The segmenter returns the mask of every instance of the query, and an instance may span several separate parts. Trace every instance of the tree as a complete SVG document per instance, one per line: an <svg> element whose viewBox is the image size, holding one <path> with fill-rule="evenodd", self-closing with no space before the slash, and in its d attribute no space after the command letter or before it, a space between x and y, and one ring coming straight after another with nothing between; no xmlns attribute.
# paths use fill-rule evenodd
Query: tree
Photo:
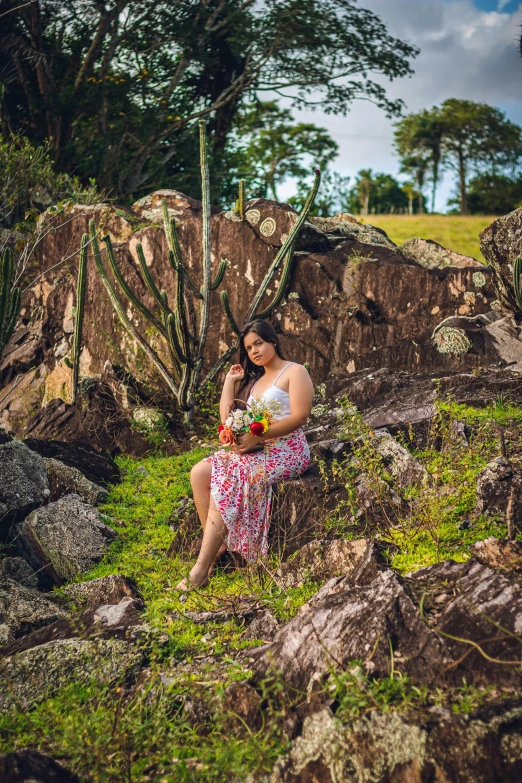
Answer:
<svg viewBox="0 0 522 783"><path fill-rule="evenodd" d="M419 50L389 35L380 19L351 0L143 0L34 0L30 3L4 0L0 46L0 79L6 83L2 131L22 131L36 146L51 138L53 158L60 170L75 173L85 181L92 176L116 197L133 198L154 187L169 185L174 175L186 176L197 196L196 152L192 131L197 119L208 117L212 145L210 162L216 185L227 164L226 147L236 117L247 97L267 91L288 97L293 107L323 106L327 112L344 114L356 98L370 99L390 115L400 113L403 101L387 99L385 88L367 75L374 74L392 79L411 73L409 61Z"/></svg>
<svg viewBox="0 0 522 783"><path fill-rule="evenodd" d="M470 180L468 190L468 211L472 214L503 215L512 211L522 204L522 177L513 178L500 174L484 173L476 176Z"/></svg>
<svg viewBox="0 0 522 783"><path fill-rule="evenodd" d="M460 209L462 214L467 214L468 209L467 198L468 174L473 171L478 172L488 170L493 173L514 169L522 156L522 128L506 119L505 114L494 107L465 100L448 99L441 106L440 115L443 126L443 138L442 153L447 165L457 173L458 178Z"/></svg>
<svg viewBox="0 0 522 783"><path fill-rule="evenodd" d="M276 102L259 103L240 117L238 132L238 138L243 150L245 174L248 178L250 191L257 189L262 197L270 197L278 201L277 186L288 177L304 178L309 174L311 166L306 164L306 157L311 158L312 164L323 171L338 153L338 145L330 136L326 130L309 123L295 123L289 109L280 109Z"/></svg>
<svg viewBox="0 0 522 783"><path fill-rule="evenodd" d="M432 186L431 199L431 212L435 211L436 190L438 185L441 169L443 125L438 108L410 114L405 117L396 124L395 139L395 148L401 160L401 166L402 170L414 175L419 191L422 192L426 175L429 171Z"/></svg>
<svg viewBox="0 0 522 783"><path fill-rule="evenodd" d="M350 176L342 176L338 171L332 171L327 169L322 173L321 182L321 187L309 214L313 216L328 217L340 212L346 212L348 209L349 193L348 187L350 180ZM302 209L302 206L305 202L310 186L306 180L299 180L296 195L289 198L288 203L298 210Z"/></svg>
<svg viewBox="0 0 522 783"><path fill-rule="evenodd" d="M408 209L409 203L409 198L402 185L390 174L382 173L374 174L371 170L362 170L358 173L355 185L349 192L346 206L350 212L360 212L364 215L390 213L402 211ZM411 186L411 208L413 212L413 199L419 195L412 184Z"/></svg>

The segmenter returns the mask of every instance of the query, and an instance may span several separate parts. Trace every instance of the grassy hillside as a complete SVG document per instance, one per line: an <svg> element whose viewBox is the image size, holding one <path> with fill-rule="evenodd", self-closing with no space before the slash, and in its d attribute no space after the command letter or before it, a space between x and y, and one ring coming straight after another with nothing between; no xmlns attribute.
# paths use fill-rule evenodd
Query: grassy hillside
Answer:
<svg viewBox="0 0 522 783"><path fill-rule="evenodd" d="M396 244L401 245L408 239L412 237L420 237L426 239L431 239L456 252L485 261L480 251L478 234L494 220L496 216L480 216L436 215L380 215L370 216L364 220L383 229Z"/></svg>

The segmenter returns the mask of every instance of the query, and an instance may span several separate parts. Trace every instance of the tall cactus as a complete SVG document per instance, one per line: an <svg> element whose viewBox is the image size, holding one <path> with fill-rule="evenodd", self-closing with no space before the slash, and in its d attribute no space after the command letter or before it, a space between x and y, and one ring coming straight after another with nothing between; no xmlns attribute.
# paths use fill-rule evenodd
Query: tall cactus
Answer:
<svg viewBox="0 0 522 783"><path fill-rule="evenodd" d="M0 359L13 333L20 310L21 304L21 293L19 287L13 287L14 260L12 252L10 248L5 248L0 257Z"/></svg>
<svg viewBox="0 0 522 783"><path fill-rule="evenodd" d="M259 287L247 313L244 319L245 323L257 318L266 318L280 302L284 295L290 275L292 265L294 249L298 234L302 227L313 205L320 183L320 171L316 169L314 182L312 188L292 229L278 252ZM281 277L275 294L270 304L262 311L258 310L271 282L284 260ZM230 308L227 291L222 291L220 295L223 309L232 331L239 336L240 330Z"/></svg>
<svg viewBox="0 0 522 783"><path fill-rule="evenodd" d="M128 333L137 341L176 397L180 408L184 411L186 423L190 423L195 402L195 396L200 386L205 346L210 324L210 312L211 294L222 282L227 266L226 260L222 260L213 280L211 266L210 221L211 213L206 131L205 122L200 120L200 164L202 183L202 257L203 283L200 290L193 282L184 262L178 240L175 220L169 216L166 201L162 203L164 227L167 242L169 263L176 276L175 299L172 309L165 290L159 290L148 269L142 245L138 242L136 250L143 280L157 308L156 313L149 309L135 293L125 279L120 269L109 236L102 236L108 263L118 287L135 308L166 342L171 366L167 367L156 351L139 332L127 315L114 285L107 273L103 263L95 224L91 221L90 232L96 266L120 321ZM191 294L200 305L195 309Z"/></svg>
<svg viewBox="0 0 522 783"><path fill-rule="evenodd" d="M514 292L515 298L519 312L522 316L522 258L518 257L514 262L513 275L513 282Z"/></svg>
<svg viewBox="0 0 522 783"><path fill-rule="evenodd" d="M81 239L81 244L78 273L77 286L75 326L72 354L72 361L65 359L65 364L72 369L72 403L76 403L79 375L79 368L81 349L83 326L85 295L89 238L88 234L84 234Z"/></svg>

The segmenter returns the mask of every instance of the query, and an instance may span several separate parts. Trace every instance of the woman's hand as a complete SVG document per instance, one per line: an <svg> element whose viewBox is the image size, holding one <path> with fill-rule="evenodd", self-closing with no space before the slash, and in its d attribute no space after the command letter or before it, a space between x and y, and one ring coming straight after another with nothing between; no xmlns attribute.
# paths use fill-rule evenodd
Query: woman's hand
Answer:
<svg viewBox="0 0 522 783"><path fill-rule="evenodd" d="M243 380L245 373L242 365L238 364L233 364L226 375L226 379L234 381L234 382Z"/></svg>
<svg viewBox="0 0 522 783"><path fill-rule="evenodd" d="M236 449L239 454L244 454L261 449L264 444L260 443L259 437L252 435L249 431L241 434L237 437L236 442L237 444Z"/></svg>

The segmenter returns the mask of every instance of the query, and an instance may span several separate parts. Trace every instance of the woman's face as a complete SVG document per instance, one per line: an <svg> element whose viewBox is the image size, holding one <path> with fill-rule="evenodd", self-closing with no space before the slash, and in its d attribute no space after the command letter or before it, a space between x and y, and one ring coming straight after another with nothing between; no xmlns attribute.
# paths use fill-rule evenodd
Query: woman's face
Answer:
<svg viewBox="0 0 522 783"><path fill-rule="evenodd" d="M266 342L257 334L253 332L248 332L244 339L244 347L249 358L257 366L263 366L273 358L276 352L274 343Z"/></svg>

